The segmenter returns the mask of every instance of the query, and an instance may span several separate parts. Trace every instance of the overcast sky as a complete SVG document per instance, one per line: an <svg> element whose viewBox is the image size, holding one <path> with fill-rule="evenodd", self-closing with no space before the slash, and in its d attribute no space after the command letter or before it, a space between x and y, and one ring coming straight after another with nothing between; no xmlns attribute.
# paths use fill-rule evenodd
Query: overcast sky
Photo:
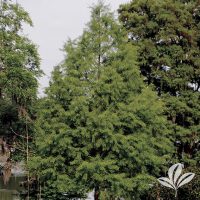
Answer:
<svg viewBox="0 0 200 200"><path fill-rule="evenodd" d="M40 96L44 88L48 86L49 78L54 66L61 62L64 58L63 53L61 50L64 44L68 38L74 39L81 35L86 23L90 20L90 6L97 2L97 0L18 0L17 2L22 5L26 11L28 11L32 20L34 24L34 27L24 27L24 33L28 35L31 40L38 45L39 52L41 59L41 67L46 75L40 81ZM105 0L106 3L111 5L110 6L113 11L117 10L120 4L125 3L130 1L128 0Z"/></svg>

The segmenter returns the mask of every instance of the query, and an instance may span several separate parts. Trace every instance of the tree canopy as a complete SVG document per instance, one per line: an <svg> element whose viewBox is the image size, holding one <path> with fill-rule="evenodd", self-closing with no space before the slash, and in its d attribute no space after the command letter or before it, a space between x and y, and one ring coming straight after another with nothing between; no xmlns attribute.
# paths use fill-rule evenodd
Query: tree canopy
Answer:
<svg viewBox="0 0 200 200"><path fill-rule="evenodd" d="M188 141L192 145L195 141L199 139L199 124L200 116L199 103L200 95L199 91L200 83L199 64L200 60L199 49L199 6L198 1L164 1L154 0L150 1L140 0L138 1L133 1L128 4L122 5L119 10L121 20L128 31L129 38L135 45L139 46L139 52L140 56L138 57L141 73L146 77L146 81L148 84L153 83L156 87L159 96L165 101L167 106L166 115L176 126L174 127L175 139L184 142ZM184 152L189 154L189 156L194 156L192 152Z"/></svg>
<svg viewBox="0 0 200 200"><path fill-rule="evenodd" d="M117 197L123 197L127 199L138 198L150 187L150 183L155 180L154 176L158 175L163 164L169 160L169 153L172 147L170 140L170 132L167 128L167 121L163 114L164 110L162 101L156 96L151 87L144 85L136 60L138 50L127 42L126 33L121 26L114 18L107 6L100 3L92 8L91 19L82 35L78 39L73 41L69 40L64 47L66 57L62 64L56 67L52 74L50 85L47 89L47 96L43 99L38 114L36 143L39 155L32 159L31 167L45 183L45 194L48 199L57 199L79 197L94 189L95 193L95 199L104 198L113 199Z"/></svg>
<svg viewBox="0 0 200 200"><path fill-rule="evenodd" d="M26 161L27 180L23 183L26 191L24 195L29 199L30 193L41 198L52 200L76 199L85 198L89 192L94 191L94 200L134 199L139 200L164 198L168 200L174 199L174 194L165 188L159 186L156 178L166 175L166 171L173 163L178 162L184 163L186 171L196 173L194 181L181 189L179 196L182 200L199 199L199 186L200 142L199 138L200 124L200 27L200 0L133 0L126 4L121 5L119 9L119 21L105 4L101 1L91 7L91 18L80 37L74 40L69 39L63 46L64 58L59 65L54 68L49 85L46 89L45 95L42 99L37 99L38 79L42 74L37 46L23 33L23 24L33 25L29 15L18 3L11 0L1 0L0 5L0 166L4 182L8 183L14 161Z"/></svg>
<svg viewBox="0 0 200 200"><path fill-rule="evenodd" d="M10 0L2 1L0 4L0 138L2 147L0 153L2 159L6 158L8 162L13 161L25 160L26 154L29 150L24 143L25 136L30 130L33 135L33 122L32 120L34 111L33 106L37 99L37 95L38 83L37 78L41 75L42 71L40 69L40 61L36 46L23 34L23 24L27 24L32 25L32 22L27 12L19 5Z"/></svg>
<svg viewBox="0 0 200 200"><path fill-rule="evenodd" d="M200 33L199 29L200 21L199 22L200 6L199 1L195 0L189 0L185 1L177 0L178 1L168 0L164 1L160 0L137 0L120 6L119 10L120 20L128 32L129 42L137 46L139 53L138 60L141 73L146 77L144 81L148 84L154 84L159 97L165 102L166 108L165 113L169 121L172 121L173 139L174 143L177 148L177 152L175 158L189 166L199 167L200 137L199 133L200 129L200 108L199 104L200 96ZM183 192L182 198L186 198Z"/></svg>

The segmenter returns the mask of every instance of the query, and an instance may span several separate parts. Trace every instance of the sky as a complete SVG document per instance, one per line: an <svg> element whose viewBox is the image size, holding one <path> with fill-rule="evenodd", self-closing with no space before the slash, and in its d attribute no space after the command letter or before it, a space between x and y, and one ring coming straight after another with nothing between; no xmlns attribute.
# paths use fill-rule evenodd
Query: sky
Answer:
<svg viewBox="0 0 200 200"><path fill-rule="evenodd" d="M33 22L34 27L24 26L24 34L28 36L38 47L38 49L41 59L41 68L45 74L39 81L40 86L39 89L39 96L43 96L44 88L48 86L50 76L54 66L60 63L64 58L64 54L61 49L62 49L64 44L69 38L74 39L81 35L85 26L90 19L90 7L94 4L98 2L97 0L16 0L29 14ZM105 3L110 5L111 11L116 11L121 4L129 2L129 0L105 0Z"/></svg>

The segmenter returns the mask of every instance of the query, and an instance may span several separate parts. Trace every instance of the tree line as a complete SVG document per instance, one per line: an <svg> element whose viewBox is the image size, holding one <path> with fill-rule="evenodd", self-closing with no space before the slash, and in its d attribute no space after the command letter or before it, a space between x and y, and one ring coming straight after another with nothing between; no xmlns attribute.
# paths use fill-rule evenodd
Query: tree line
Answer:
<svg viewBox="0 0 200 200"><path fill-rule="evenodd" d="M54 68L49 85L45 92L45 97L37 99L38 79L43 73L40 67L40 59L35 45L26 37L22 33L23 23L33 24L28 14L20 5L10 1L1 1L0 22L0 129L2 144L1 157L5 157L3 150L5 143L10 154L6 158L8 162L13 163L24 159L28 175L28 186L31 177L36 177L42 198L51 200L60 199L72 199L85 198L89 192L94 191L94 200L113 199L174 199L173 191L162 188L155 179L166 175L167 169L173 164L180 162L184 164L185 170L197 173L193 182L180 189L178 197L183 200L200 199L199 186L199 158L200 143L199 138L200 124L200 48L200 2L196 0L137 0L121 5L118 10L118 20L106 5L101 0L91 8L91 18L81 36L74 40L68 40L64 45L63 50L65 56L62 62Z"/></svg>

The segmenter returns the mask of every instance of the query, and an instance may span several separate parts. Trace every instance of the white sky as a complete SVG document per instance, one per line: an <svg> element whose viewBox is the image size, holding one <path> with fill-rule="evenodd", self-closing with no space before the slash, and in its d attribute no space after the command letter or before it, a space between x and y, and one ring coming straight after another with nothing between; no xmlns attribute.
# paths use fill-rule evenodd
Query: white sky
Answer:
<svg viewBox="0 0 200 200"><path fill-rule="evenodd" d="M61 50L64 44L68 38L74 39L81 35L86 23L90 20L90 6L97 2L97 0L18 0L17 2L29 13L32 20L34 24L34 27L30 27L24 26L24 32L32 41L38 45L38 48L41 59L41 67L46 75L40 79L40 96L44 88L48 86L49 78L54 66L55 66L63 60L64 56ZM110 5L113 11L118 9L119 5L130 1L128 0L105 0L106 3Z"/></svg>

